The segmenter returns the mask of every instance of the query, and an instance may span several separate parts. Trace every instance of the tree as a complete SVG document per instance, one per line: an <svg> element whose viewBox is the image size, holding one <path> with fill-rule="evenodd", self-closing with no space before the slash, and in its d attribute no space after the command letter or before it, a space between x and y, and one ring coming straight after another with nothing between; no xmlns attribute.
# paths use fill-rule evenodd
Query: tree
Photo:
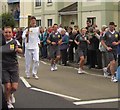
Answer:
<svg viewBox="0 0 120 110"><path fill-rule="evenodd" d="M14 18L11 13L3 13L0 18L0 19L2 22L2 24L0 24L0 28L1 26L2 28L6 26L11 26L13 29L15 25L15 21Z"/></svg>

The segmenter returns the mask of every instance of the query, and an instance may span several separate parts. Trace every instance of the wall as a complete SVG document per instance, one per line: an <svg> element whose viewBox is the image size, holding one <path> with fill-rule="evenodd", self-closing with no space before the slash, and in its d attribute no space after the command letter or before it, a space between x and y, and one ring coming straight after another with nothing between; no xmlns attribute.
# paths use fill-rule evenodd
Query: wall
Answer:
<svg viewBox="0 0 120 110"><path fill-rule="evenodd" d="M44 21L45 22L44 27L48 27L48 23L47 19L52 19L52 24L56 23L56 16L54 15L45 15L44 18L45 18Z"/></svg>
<svg viewBox="0 0 120 110"><path fill-rule="evenodd" d="M3 0L5 1L1 0L0 3L1 3L1 7L0 5L1 9L0 14L7 12L8 12L8 7L7 0Z"/></svg>
<svg viewBox="0 0 120 110"><path fill-rule="evenodd" d="M65 26L69 26L74 27L74 25L78 25L77 16L78 15L66 15L62 16L62 25ZM72 20L74 23L75 24L71 24Z"/></svg>
<svg viewBox="0 0 120 110"><path fill-rule="evenodd" d="M85 27L86 25L86 21L88 17L96 17L96 23L98 26L99 29L101 26L101 12L99 11L95 12L83 12L82 15L82 27Z"/></svg>
<svg viewBox="0 0 120 110"><path fill-rule="evenodd" d="M24 2L24 0L20 0L20 27L27 27L28 25L28 15L32 15L33 5L32 7L33 3L32 0L29 0L29 2Z"/></svg>
<svg viewBox="0 0 120 110"><path fill-rule="evenodd" d="M106 11L107 9L106 14L106 22L108 25L110 21L112 21L116 23L117 25L117 29L116 27L117 31L120 26L120 22L119 15L120 11L119 10L119 4L115 2L108 2L110 3L106 3Z"/></svg>
<svg viewBox="0 0 120 110"><path fill-rule="evenodd" d="M0 0L0 16L2 13L2 2Z"/></svg>

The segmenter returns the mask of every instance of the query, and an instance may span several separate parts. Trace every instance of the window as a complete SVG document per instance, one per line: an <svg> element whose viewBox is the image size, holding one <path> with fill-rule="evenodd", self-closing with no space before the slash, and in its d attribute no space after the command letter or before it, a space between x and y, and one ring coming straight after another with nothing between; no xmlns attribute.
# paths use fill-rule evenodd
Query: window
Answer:
<svg viewBox="0 0 120 110"><path fill-rule="evenodd" d="M36 20L36 26L41 26L41 20Z"/></svg>
<svg viewBox="0 0 120 110"><path fill-rule="evenodd" d="M20 12L19 10L15 10L15 12L13 14L15 20L19 20Z"/></svg>
<svg viewBox="0 0 120 110"><path fill-rule="evenodd" d="M41 0L35 0L35 5L36 7L41 6Z"/></svg>
<svg viewBox="0 0 120 110"><path fill-rule="evenodd" d="M51 26L52 26L52 19L48 19L48 27Z"/></svg>
<svg viewBox="0 0 120 110"><path fill-rule="evenodd" d="M96 17L88 17L87 20L90 20L92 25L96 23Z"/></svg>
<svg viewBox="0 0 120 110"><path fill-rule="evenodd" d="M47 4L48 3L52 3L52 0L48 0Z"/></svg>

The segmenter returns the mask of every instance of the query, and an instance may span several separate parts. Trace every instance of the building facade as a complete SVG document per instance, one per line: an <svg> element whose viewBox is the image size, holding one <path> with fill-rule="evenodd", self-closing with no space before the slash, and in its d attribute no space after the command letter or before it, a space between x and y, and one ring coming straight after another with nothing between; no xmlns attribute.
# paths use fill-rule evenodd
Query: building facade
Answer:
<svg viewBox="0 0 120 110"><path fill-rule="evenodd" d="M91 2L87 3L83 2L84 3L79 3L78 10L79 8L78 13L79 11L78 15L79 23L77 23L82 25L80 26L84 26L86 22L85 23L85 19L91 19L91 20L93 24L95 23L97 24L99 28L103 25L106 24L104 25L108 25L110 21L114 21L118 26L116 27L120 27L120 2L93 2L95 3ZM83 8L80 8L81 7Z"/></svg>
<svg viewBox="0 0 120 110"><path fill-rule="evenodd" d="M55 23L60 23L60 16L58 12L60 9L71 4L71 2L65 3L67 2L54 2L51 0L43 0L45 1L39 0L31 0L31 2L24 2L24 0L21 0L20 5L21 12L20 15L20 26L28 26L26 25L28 21L27 22L28 17L26 16L31 15L32 15L36 17L37 19L37 25L41 26L46 27L53 25ZM28 8L26 8L30 10L26 10L25 7L29 7Z"/></svg>
<svg viewBox="0 0 120 110"><path fill-rule="evenodd" d="M2 10L1 8L0 16L3 12L4 13L8 12L12 14L16 23L16 27L20 26L19 25L20 20L19 22L20 10L20 8L19 3L20 5L20 0L5 0L0 2Z"/></svg>
<svg viewBox="0 0 120 110"><path fill-rule="evenodd" d="M37 19L37 25L41 26L46 27L53 25L55 23L61 24L64 26L72 26L77 25L80 27L85 27L86 25L86 20L89 19L92 21L92 24L97 24L99 29L102 25L109 25L107 24L111 21L114 21L117 25L117 27L120 27L120 1L117 0L117 3L116 1L112 2L96 2L96 0L87 0L84 2L55 2L52 0L31 0L31 2L24 2L20 3L21 16L20 21L20 26L25 27L23 26L27 26L27 17L30 13L30 15L34 15ZM24 7L28 7L29 10L28 10ZM20 0L22 1L24 0Z"/></svg>
<svg viewBox="0 0 120 110"><path fill-rule="evenodd" d="M0 1L0 11L1 9L0 14L1 15L3 13L8 12L8 7L7 0L4 0L4 2L2 1Z"/></svg>
<svg viewBox="0 0 120 110"><path fill-rule="evenodd" d="M111 21L113 21L117 24L117 28L120 28L120 0L110 0L113 2L106 2L98 0L100 1L99 2L96 0L81 0L84 2L61 2L63 1L56 2L53 0L25 0L27 1L21 0L4 0L4 1L2 4L2 8L3 12L9 11L14 14L13 15L16 21L17 23L18 21L18 26L23 27L27 27L28 23L28 16L31 15L35 16L37 19L37 25L40 26L47 27L52 25L55 23L61 24L64 26L72 26L77 25L81 28L86 26L86 20L89 19L92 21L92 24L97 24L99 29L102 25L109 25L107 24Z"/></svg>

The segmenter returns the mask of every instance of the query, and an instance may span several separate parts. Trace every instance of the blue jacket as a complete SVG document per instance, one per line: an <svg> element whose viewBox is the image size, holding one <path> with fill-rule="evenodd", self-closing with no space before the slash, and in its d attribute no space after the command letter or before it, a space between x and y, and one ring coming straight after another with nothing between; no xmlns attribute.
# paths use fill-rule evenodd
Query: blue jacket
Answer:
<svg viewBox="0 0 120 110"><path fill-rule="evenodd" d="M46 45L47 45L47 33L45 32L39 35L40 42L41 41L43 46Z"/></svg>
<svg viewBox="0 0 120 110"><path fill-rule="evenodd" d="M60 50L67 49L68 48L69 38L66 34L64 35L62 35L62 44L60 46Z"/></svg>

